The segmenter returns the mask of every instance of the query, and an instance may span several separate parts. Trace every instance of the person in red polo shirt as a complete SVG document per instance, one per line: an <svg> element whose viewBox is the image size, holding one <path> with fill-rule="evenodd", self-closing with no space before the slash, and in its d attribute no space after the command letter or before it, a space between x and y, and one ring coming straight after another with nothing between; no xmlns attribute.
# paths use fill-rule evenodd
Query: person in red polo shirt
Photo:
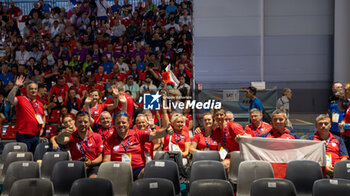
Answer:
<svg viewBox="0 0 350 196"><path fill-rule="evenodd" d="M164 137L167 133L172 134L172 130L170 127L168 130L167 117L162 119L164 119L162 128L156 131L149 132L141 131L136 131L132 129L129 129L129 118L128 114L124 112L121 112L116 115L114 120L116 129L114 134L104 144L104 149L103 156L104 154L103 162L118 161L127 162L131 164L133 171L133 179L136 180L142 177L144 168L146 161L144 150L142 148L146 143L158 138Z"/></svg>
<svg viewBox="0 0 350 196"><path fill-rule="evenodd" d="M326 157L327 159L326 172L328 176L332 177L333 175L334 164L339 161L348 160L349 156L348 157L348 152L345 145L343 141L339 136L333 135L330 131L331 126L331 122L329 116L325 114L320 114L316 119L315 126L317 130L317 132L306 139L311 140L320 141L324 141L326 145Z"/></svg>
<svg viewBox="0 0 350 196"><path fill-rule="evenodd" d="M48 98L48 102L51 103L52 101L57 103L58 106L61 107L67 99L68 97L68 92L69 88L67 84L65 83L65 79L62 77L61 77L57 79L57 83L53 86L52 87L49 93ZM54 98L51 97L55 96L54 97Z"/></svg>
<svg viewBox="0 0 350 196"><path fill-rule="evenodd" d="M154 121L152 118L150 119L145 116L147 115L142 114L138 114L136 118L136 122L134 128L132 128L136 131L141 131L150 133L151 132L155 130L158 130L159 128L158 126L154 125ZM155 139L155 140L148 142L146 142L144 146L142 146L144 149L145 155L148 161L153 159L154 145L154 144L158 144L160 143L159 139Z"/></svg>
<svg viewBox="0 0 350 196"><path fill-rule="evenodd" d="M126 100L125 96L120 94L116 86L112 85L113 95L113 103L111 104L102 103L101 91L94 89L89 90L89 96L86 98L85 103L83 110L84 110L89 113L90 117L90 120L94 131L96 131L98 124L100 120L100 114L105 110L103 109L107 108L107 110L112 110L118 107L119 102L123 105L121 106L126 108Z"/></svg>
<svg viewBox="0 0 350 196"><path fill-rule="evenodd" d="M239 145L236 141L235 138L239 135L244 135L243 127L235 122L226 122L225 119L226 113L225 109L222 108L214 111L214 115L215 121L216 122L218 126L213 130L213 138L214 140L219 142L220 156L224 161L222 162L225 168L229 168L230 162L230 160L228 156L230 152L235 151L239 151ZM221 145L222 148L220 148Z"/></svg>
<svg viewBox="0 0 350 196"><path fill-rule="evenodd" d="M63 134L59 134L57 141L62 145L66 145L70 151L72 160L83 161L86 165L87 169L87 173L90 178L96 178L99 166L102 161L103 142L100 135L91 131L89 115L86 111L79 111L76 116L76 123L77 131L73 132L69 137Z"/></svg>
<svg viewBox="0 0 350 196"><path fill-rule="evenodd" d="M203 116L203 128L200 128L200 132L199 132L193 136L190 148L190 151L193 155L195 151L200 150L208 151L211 150L218 150L218 144L214 139L213 141L212 133L213 121L213 117L212 113L204 113Z"/></svg>
<svg viewBox="0 0 350 196"><path fill-rule="evenodd" d="M272 125L272 129L269 131L259 136L260 137L272 138L287 139L299 139L299 137L286 128L287 121L287 117L285 112L281 110L275 110L272 114L272 120L271 118Z"/></svg>
<svg viewBox="0 0 350 196"><path fill-rule="evenodd" d="M259 110L255 108L254 108L248 112L250 117L251 123L245 127L245 133L250 135L253 137L258 137L263 134L271 130L271 125L267 123L262 121L262 112Z"/></svg>
<svg viewBox="0 0 350 196"><path fill-rule="evenodd" d="M100 123L97 129L97 133L101 135L101 140L102 138L103 142L107 141L113 134L115 129L114 125L112 123L112 118L111 114L107 111L103 111L100 115Z"/></svg>
<svg viewBox="0 0 350 196"><path fill-rule="evenodd" d="M8 96L9 101L16 106L16 131L17 129L16 138L16 142L24 142L27 146L29 151L34 153L36 147L39 142L39 137L43 132L43 128L45 125L45 121L44 108L43 103L36 99L38 91L38 84L32 81L28 82L26 86L27 96L15 96L20 86L24 84L25 76L21 76L17 78L15 84L13 88L10 92Z"/></svg>

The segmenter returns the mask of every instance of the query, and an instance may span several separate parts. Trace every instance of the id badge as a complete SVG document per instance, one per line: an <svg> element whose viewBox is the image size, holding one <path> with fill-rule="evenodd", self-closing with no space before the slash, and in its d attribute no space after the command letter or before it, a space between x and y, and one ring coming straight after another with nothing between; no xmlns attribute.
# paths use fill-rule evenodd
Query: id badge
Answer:
<svg viewBox="0 0 350 196"><path fill-rule="evenodd" d="M122 162L126 162L131 164L131 154L129 153L127 154L122 154Z"/></svg>
<svg viewBox="0 0 350 196"><path fill-rule="evenodd" d="M146 160L146 162L152 161L152 159L149 153L147 151L145 154Z"/></svg>
<svg viewBox="0 0 350 196"><path fill-rule="evenodd" d="M228 153L228 150L222 147L221 148L219 152L220 156L220 157L223 161L226 157Z"/></svg>
<svg viewBox="0 0 350 196"><path fill-rule="evenodd" d="M47 110L44 110L44 115L47 116L48 116L48 114Z"/></svg>
<svg viewBox="0 0 350 196"><path fill-rule="evenodd" d="M59 103L62 103L63 101L63 99L60 95L58 98Z"/></svg>
<svg viewBox="0 0 350 196"><path fill-rule="evenodd" d="M2 113L0 113L1 118L6 119L6 116Z"/></svg>
<svg viewBox="0 0 350 196"><path fill-rule="evenodd" d="M328 166L332 166L332 157L330 153L326 153L326 165Z"/></svg>
<svg viewBox="0 0 350 196"><path fill-rule="evenodd" d="M40 114L36 114L36 118L39 124L42 125L44 123L42 118Z"/></svg>
<svg viewBox="0 0 350 196"><path fill-rule="evenodd" d="M337 124L339 121L339 113L333 113L332 118L332 122L336 122Z"/></svg>
<svg viewBox="0 0 350 196"><path fill-rule="evenodd" d="M71 109L71 113L75 115L79 112L78 111L74 109Z"/></svg>
<svg viewBox="0 0 350 196"><path fill-rule="evenodd" d="M175 144L171 143L170 146L171 147L171 151L175 151L182 152L179 146Z"/></svg>

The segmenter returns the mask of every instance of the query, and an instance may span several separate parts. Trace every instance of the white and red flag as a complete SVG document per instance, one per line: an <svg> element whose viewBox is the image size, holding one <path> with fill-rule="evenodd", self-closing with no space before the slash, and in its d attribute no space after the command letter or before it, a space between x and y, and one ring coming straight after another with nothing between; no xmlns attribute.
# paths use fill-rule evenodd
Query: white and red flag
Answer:
<svg viewBox="0 0 350 196"><path fill-rule="evenodd" d="M265 161L270 162L274 171L275 178L285 178L287 163L293 160L311 160L319 163L323 170L326 165L325 146L324 142L309 140L303 140L281 139L270 138L248 137L241 137L239 142L241 154L243 160L261 160Z"/></svg>
<svg viewBox="0 0 350 196"><path fill-rule="evenodd" d="M172 84L177 88L178 84L179 86L179 81L172 71L171 70L171 64L170 64L166 67L165 71L161 75L164 82Z"/></svg>

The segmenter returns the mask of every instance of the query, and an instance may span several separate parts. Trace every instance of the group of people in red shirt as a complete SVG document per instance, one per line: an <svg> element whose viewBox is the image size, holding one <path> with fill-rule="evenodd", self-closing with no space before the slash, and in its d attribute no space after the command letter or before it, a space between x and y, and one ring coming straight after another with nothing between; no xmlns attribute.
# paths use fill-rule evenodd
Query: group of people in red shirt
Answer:
<svg viewBox="0 0 350 196"><path fill-rule="evenodd" d="M183 158L189 158L196 150L215 150L219 151L224 166L228 170L230 162L230 152L239 150L238 143L240 136L261 137L287 139L300 139L294 133L286 128L287 118L285 112L279 110L273 111L271 125L262 121L262 112L256 109L249 110L251 122L245 128L233 121L226 121L226 111L222 109L215 110L214 114L210 113L203 114L203 126L196 129L193 137L191 139L189 131L185 125L186 117L174 111L168 111L165 106L161 111L161 120L160 127L156 126L152 112L147 110L137 115L134 127L130 123L130 117L127 111L127 99L124 93L118 85L112 85L112 104L102 103L98 91L94 89L90 90L88 97L82 109L75 114L66 114L62 120L62 131L51 139L53 146L64 151L64 146L70 151L72 159L85 162L90 177L96 177L98 167L102 162L115 161L121 161L130 163L134 173L134 179L142 177L146 161L153 158L153 154L158 150L169 151L180 151ZM17 141L26 143L30 151L34 150L39 141L39 137L42 133L46 121L43 104L37 99L38 85L34 82L25 82L24 77L19 77L16 82L8 97L10 102L16 105L18 120L16 124L17 132ZM315 126L318 131L307 139L325 141L328 160L327 173L331 176L335 162L348 159L348 153L342 139L329 131L331 126L330 119L327 115L321 115L316 118ZM27 96L14 96L21 85L26 85ZM166 93L162 93L162 100L167 99ZM111 113L107 110L117 111Z"/></svg>

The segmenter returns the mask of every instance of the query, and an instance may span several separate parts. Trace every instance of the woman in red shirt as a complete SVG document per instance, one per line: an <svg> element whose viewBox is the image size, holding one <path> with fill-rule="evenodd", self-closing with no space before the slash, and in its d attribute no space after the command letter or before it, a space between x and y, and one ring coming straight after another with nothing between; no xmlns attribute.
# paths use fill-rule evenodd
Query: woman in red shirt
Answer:
<svg viewBox="0 0 350 196"><path fill-rule="evenodd" d="M192 138L192 140L190 148L190 152L193 154L195 151L200 150L205 150L203 151L210 150L218 150L218 144L212 137L213 115L210 113L204 113L203 116L203 124L204 126L198 134L194 134L196 135Z"/></svg>
<svg viewBox="0 0 350 196"><path fill-rule="evenodd" d="M341 123L338 124L340 131L341 129L340 133L348 151L349 153L350 147L350 111L350 102L349 102L346 107L348 109L346 109L344 118ZM350 99L350 83L346 83L345 88L345 95L346 99Z"/></svg>
<svg viewBox="0 0 350 196"><path fill-rule="evenodd" d="M173 135L167 135L164 139L163 151L181 151L182 155L183 159L184 158L188 157L189 153L190 145L190 138L189 136L187 127L185 125L185 118L182 114L176 113L172 115L171 121L171 125L173 129L174 133Z"/></svg>
<svg viewBox="0 0 350 196"><path fill-rule="evenodd" d="M106 107L108 111L117 108L119 101L123 102L123 107L127 108L126 107L126 99L124 95L119 95L119 91L115 85L112 85L113 95L113 102L112 104L108 104L102 103L101 94L100 90L94 89L89 90L89 96L86 98L85 103L83 110L84 110L89 113L92 126L93 130L98 127L99 119L100 119L100 115L104 110Z"/></svg>

